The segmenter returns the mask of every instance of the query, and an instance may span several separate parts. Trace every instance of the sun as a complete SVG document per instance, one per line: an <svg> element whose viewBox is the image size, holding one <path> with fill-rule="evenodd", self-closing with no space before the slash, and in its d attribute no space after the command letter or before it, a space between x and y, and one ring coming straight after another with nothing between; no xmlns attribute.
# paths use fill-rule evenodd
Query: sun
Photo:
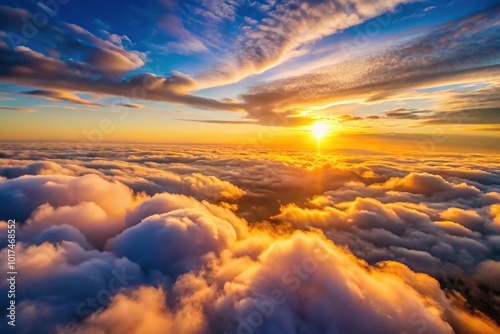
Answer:
<svg viewBox="0 0 500 334"><path fill-rule="evenodd" d="M311 130L314 136L319 140L320 140L326 135L328 131L328 127L326 123L322 121L317 121L312 125Z"/></svg>

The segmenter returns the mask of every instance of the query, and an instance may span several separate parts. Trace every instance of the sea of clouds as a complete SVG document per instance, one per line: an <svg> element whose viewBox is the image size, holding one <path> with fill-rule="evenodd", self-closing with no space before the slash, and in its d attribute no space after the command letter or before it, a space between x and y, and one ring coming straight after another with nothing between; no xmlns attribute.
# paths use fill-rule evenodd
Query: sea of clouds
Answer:
<svg viewBox="0 0 500 334"><path fill-rule="evenodd" d="M267 333L355 334L360 333L500 333L500 156L475 154L465 155L443 154L415 158L408 154L388 155L374 152L340 150L326 154L282 149L221 146L155 145L104 145L80 152L62 144L1 144L0 149L0 268L7 273L6 221L17 220L17 333ZM0 298L2 319L6 316L7 300ZM8 283L0 281L0 296L7 295ZM1 332L13 330L2 320Z"/></svg>

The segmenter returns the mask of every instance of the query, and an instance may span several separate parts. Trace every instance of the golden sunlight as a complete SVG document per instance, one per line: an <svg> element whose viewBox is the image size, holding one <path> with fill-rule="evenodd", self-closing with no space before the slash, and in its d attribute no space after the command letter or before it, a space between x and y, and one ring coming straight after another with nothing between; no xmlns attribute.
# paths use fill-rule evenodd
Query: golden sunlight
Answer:
<svg viewBox="0 0 500 334"><path fill-rule="evenodd" d="M312 126L311 128L312 134L316 137L317 141L317 146L318 154L322 153L321 152L321 141L324 136L328 133L328 126L325 122L321 121L316 121Z"/></svg>
<svg viewBox="0 0 500 334"><path fill-rule="evenodd" d="M326 123L322 121L317 121L312 125L311 130L315 137L319 140L320 140L326 135L328 131L328 127Z"/></svg>

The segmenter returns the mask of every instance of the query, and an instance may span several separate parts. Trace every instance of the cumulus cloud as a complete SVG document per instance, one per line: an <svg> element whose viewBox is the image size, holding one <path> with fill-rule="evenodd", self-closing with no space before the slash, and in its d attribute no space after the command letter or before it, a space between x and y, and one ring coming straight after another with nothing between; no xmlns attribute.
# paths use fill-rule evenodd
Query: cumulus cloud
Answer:
<svg viewBox="0 0 500 334"><path fill-rule="evenodd" d="M126 209L134 200L132 192L128 187L118 182L108 182L98 176L91 174L80 177L76 177L59 175L27 176L5 181L0 183L0 193L1 199L6 205L7 210L3 211L0 219L13 219L26 220L31 213L38 207L43 204L49 204L55 207L60 207L66 205L76 205L87 202L93 202L110 214L115 215L119 215L124 213Z"/></svg>
<svg viewBox="0 0 500 334"><path fill-rule="evenodd" d="M475 277L479 282L497 290L499 289L497 278L499 277L500 273L500 262L491 260L488 260L481 263L477 268L475 273Z"/></svg>
<svg viewBox="0 0 500 334"><path fill-rule="evenodd" d="M124 44L102 39L80 26L62 22L55 22L36 32L51 46L56 45L58 50L65 53L63 58L53 57L43 50L33 46L27 47L27 40L22 37L22 17L31 18L31 13L27 10L2 6L0 14L9 17L4 27L7 31L5 43L0 44L0 58L2 62L0 69L0 80L36 88L31 94L48 99L58 99L82 104L83 100L74 96L71 92L84 92L102 95L127 96L140 99L163 101L214 109L236 111L242 108L236 104L224 102L197 96L186 93L196 87L195 81L185 75L175 72L168 76L159 76L143 72L131 77L123 76L144 66L147 59L146 53L135 50L125 49ZM177 25L177 30L185 40L187 31L182 36L182 26ZM201 48L203 44L197 45L192 37L189 45Z"/></svg>
<svg viewBox="0 0 500 334"><path fill-rule="evenodd" d="M182 333L194 333L198 332L200 319L193 317L199 315L188 312L172 312L166 305L166 298L165 293L161 288L145 287L141 287L131 293L126 295L122 294L116 296L109 307L93 314L80 326L73 326L69 327L73 333L94 333L102 331L108 333L121 333L125 332L134 333L140 333L144 332L153 333L175 332ZM63 334L66 327L61 327L59 333ZM189 317L190 321L186 321Z"/></svg>
<svg viewBox="0 0 500 334"><path fill-rule="evenodd" d="M154 324L153 332L168 329L177 329L187 333L220 332L243 333L270 330L279 333L302 331L313 333L335 332L356 333L369 330L391 333L420 330L425 333L493 333L498 329L495 324L482 315L472 316L454 306L446 297L435 280L426 275L414 273L404 266L396 263L384 263L377 267L371 267L317 235L299 233L285 239L276 241L254 261L243 261L229 258L219 269L215 280L193 275L185 275L176 282L173 292L178 298L173 305L166 302L167 297L162 289L140 288L130 293L117 295L108 308L92 315L76 328L83 333L107 329L113 333L125 328L138 333ZM190 314L191 322L182 321L182 315ZM125 315L136 309L139 313L130 318ZM146 308L149 314L141 316ZM386 287L391 284L390 292Z"/></svg>
<svg viewBox="0 0 500 334"><path fill-rule="evenodd" d="M500 250L500 187L493 155L465 158L458 170L450 160L434 157L416 164L410 159L356 152L315 157L306 152L289 155L274 150L247 152L235 149L174 146L107 146L105 150L76 153L69 158L57 144L46 144L43 150L35 144L4 144L0 150L0 200L6 205L0 217L0 231L4 237L8 219L17 219L17 259L19 275L17 301L20 333L39 333L152 332L179 331L185 333L258 333L262 332L357 333L371 330L387 333L495 333L499 331L497 273ZM8 253L5 247L0 250L1 266L6 267ZM7 293L7 283L0 283L0 293ZM159 187L146 187L148 180Z"/></svg>
<svg viewBox="0 0 500 334"><path fill-rule="evenodd" d="M481 193L478 189L461 184L452 184L435 175L410 173L404 178L390 178L387 182L368 186L360 183L348 183L337 191L330 191L309 201L309 207L299 207L296 203L281 207L281 213L273 218L301 229L315 228L323 230L331 239L340 244L347 245L357 255L373 263L389 258L406 264L416 270L439 276L454 275L465 272L472 273L479 263L497 254L493 243L482 241L490 237L494 237L499 231L492 219L483 218L491 207L488 199L490 195ZM445 203L453 203L458 207L451 207Z"/></svg>
<svg viewBox="0 0 500 334"><path fill-rule="evenodd" d="M125 259L119 259L110 253L94 251L86 251L76 244L68 241L62 241L55 245L46 242L38 246L18 243L16 251L16 266L18 271L24 274L17 277L16 286L17 316L23 321L16 324L16 329L21 333L45 333L59 324L82 318L96 311L102 306L106 305L111 297L122 289L142 281L143 277L137 265ZM7 271L7 248L3 248L0 252L2 270ZM8 288L7 282L1 282L0 289L2 293L7 294ZM7 299L2 299L2 308L7 308ZM9 330L4 321L1 326L5 331Z"/></svg>
<svg viewBox="0 0 500 334"><path fill-rule="evenodd" d="M97 79L87 72L95 73L96 59L93 65L67 62L49 57L26 47L19 46L15 50L0 48L0 58L6 60L14 57L18 60L12 64L6 62L6 66L0 67L0 80L23 85L41 88L49 87L54 90L67 90L91 93L102 95L127 96L138 99L164 101L204 108L234 111L243 110L239 104L222 102L217 100L188 94L187 91L195 88L195 82L185 75L175 72L166 77L146 73L140 74L124 79L117 78L112 74Z"/></svg>
<svg viewBox="0 0 500 334"><path fill-rule="evenodd" d="M465 183L463 183L456 185L446 181L441 176L423 173L411 173L403 178L393 178L386 182L383 186L389 189L430 196L442 193L448 193L449 196L458 197L471 197L476 196L480 193L478 189Z"/></svg>
<svg viewBox="0 0 500 334"><path fill-rule="evenodd" d="M181 274L186 273L200 266L215 256L219 256L223 250L230 247L236 240L237 235L233 226L228 222L204 211L193 209L179 209L160 215L152 215L144 219L137 225L126 230L112 241L111 248L116 255L126 257L139 264L146 270L158 270L170 277L175 278Z"/></svg>

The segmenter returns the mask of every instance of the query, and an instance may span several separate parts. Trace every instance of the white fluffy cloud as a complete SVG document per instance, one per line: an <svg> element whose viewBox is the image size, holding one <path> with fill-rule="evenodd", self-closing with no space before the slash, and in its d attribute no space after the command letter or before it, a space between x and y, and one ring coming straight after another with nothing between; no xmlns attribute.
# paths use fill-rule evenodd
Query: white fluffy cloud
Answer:
<svg viewBox="0 0 500 334"><path fill-rule="evenodd" d="M494 333L498 328L492 321L481 315L472 316L454 306L441 290L437 281L427 275L414 273L403 265L393 262L384 263L375 268L370 266L316 234L297 233L287 238L276 240L254 260L226 258L206 275L189 274L181 277L175 284L171 298L163 289L141 287L132 292L116 296L109 307L92 315L76 327L76 331L86 333L101 331L117 333L125 329L133 333L139 333L147 328L152 333L176 330L186 333L258 333L262 332L289 333L307 332L312 333L356 333L370 331L389 333L413 332L430 333ZM191 321L182 321L187 314Z"/></svg>
<svg viewBox="0 0 500 334"><path fill-rule="evenodd" d="M18 309L20 333L121 333L166 332L199 333L356 333L370 331L389 333L497 333L498 286L497 281L500 250L500 186L494 161L479 168L473 157L462 165L469 172L438 173L451 169L447 162L423 161L417 166L403 159L396 161L384 156L372 156L361 159L348 155L313 159L306 153L287 157L278 152L248 156L231 149L212 151L196 148L188 152L153 148L123 152L111 148L90 158L83 156L66 157L49 145L46 150L27 149L21 154L4 148L0 162L0 198L7 205L1 216L0 231L5 232L7 219L18 219L18 272ZM0 249L1 266L6 266L7 248ZM0 293L6 293L7 283L0 283Z"/></svg>

